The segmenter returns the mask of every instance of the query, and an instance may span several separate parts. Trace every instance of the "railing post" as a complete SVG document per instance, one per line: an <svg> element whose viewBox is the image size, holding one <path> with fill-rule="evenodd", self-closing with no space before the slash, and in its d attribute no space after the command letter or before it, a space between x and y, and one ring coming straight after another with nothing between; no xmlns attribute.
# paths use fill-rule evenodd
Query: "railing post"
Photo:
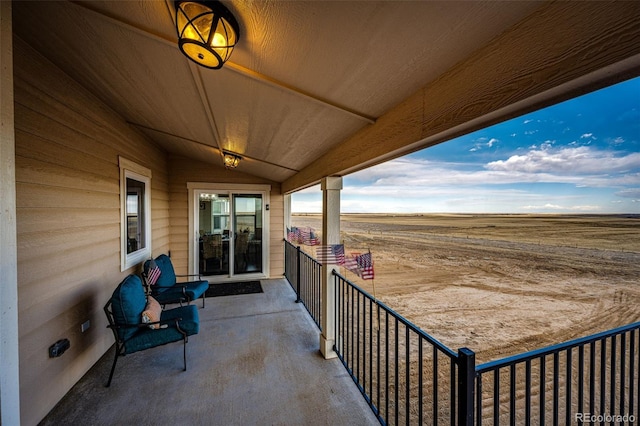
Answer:
<svg viewBox="0 0 640 426"><path fill-rule="evenodd" d="M475 382L475 353L467 348L460 348L458 352L458 426L472 426L474 422Z"/></svg>
<svg viewBox="0 0 640 426"><path fill-rule="evenodd" d="M296 259L296 275L297 291L296 289L297 296L296 303L298 303L302 302L302 300L300 296L301 290L301 250L300 246L297 246Z"/></svg>

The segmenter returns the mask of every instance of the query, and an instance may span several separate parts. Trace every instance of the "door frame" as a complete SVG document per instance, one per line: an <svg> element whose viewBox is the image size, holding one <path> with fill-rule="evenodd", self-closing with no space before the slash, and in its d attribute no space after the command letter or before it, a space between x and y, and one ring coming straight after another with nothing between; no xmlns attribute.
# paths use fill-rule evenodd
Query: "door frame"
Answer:
<svg viewBox="0 0 640 426"><path fill-rule="evenodd" d="M233 184L198 182L187 182L188 194L189 235L188 242L188 274L197 274L199 263L199 251L197 245L199 242L199 233L195 226L195 215L199 210L199 199L195 195L196 192L203 191L236 194L261 194L264 196L262 206L263 211L262 252L263 265L261 273L256 273L237 275L214 275L205 277L211 282L223 282L242 281L250 279L264 279L270 276L269 242L270 228L270 199L271 185L259 184Z"/></svg>

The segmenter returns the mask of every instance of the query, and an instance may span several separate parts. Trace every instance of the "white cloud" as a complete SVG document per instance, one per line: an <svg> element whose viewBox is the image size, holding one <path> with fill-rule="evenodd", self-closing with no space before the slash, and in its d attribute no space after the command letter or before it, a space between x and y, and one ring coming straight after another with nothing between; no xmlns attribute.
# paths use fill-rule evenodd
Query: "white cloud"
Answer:
<svg viewBox="0 0 640 426"><path fill-rule="evenodd" d="M544 211L550 211L565 212L569 211L588 212L597 212L602 210L601 206L597 205L583 205L569 206L565 206L554 204L537 205L525 206L522 207L523 210Z"/></svg>
<svg viewBox="0 0 640 426"><path fill-rule="evenodd" d="M473 147L469 149L469 152L475 152L480 150L486 147L490 148L495 144L499 142L499 139L493 138L490 139L486 137L480 137L475 140L475 143Z"/></svg>
<svg viewBox="0 0 640 426"><path fill-rule="evenodd" d="M617 137L610 141L614 145L620 145L624 143L626 141L621 137Z"/></svg>
<svg viewBox="0 0 640 426"><path fill-rule="evenodd" d="M523 206L522 208L525 210L538 210L543 209L558 210L562 209L562 207L558 205L550 204L546 204L542 206Z"/></svg>
<svg viewBox="0 0 640 426"><path fill-rule="evenodd" d="M549 212L602 212L589 188L618 188L617 196L627 200L640 198L640 153L622 155L585 146L560 149L532 149L522 155L514 155L504 160L494 161L484 166L480 164L459 162L439 162L416 158L401 158L384 163L345 177L341 204L343 212L530 212L534 211ZM294 194L292 208L294 212L322 212L321 191L317 185ZM576 194L567 194L565 190L560 196L552 192L558 186L541 184L558 184L573 185L576 189ZM610 211L613 205L608 198L599 202ZM515 189L512 184L521 184Z"/></svg>
<svg viewBox="0 0 640 426"><path fill-rule="evenodd" d="M580 136L580 139L595 139L597 138L593 137L593 133L585 133Z"/></svg>
<svg viewBox="0 0 640 426"><path fill-rule="evenodd" d="M640 186L640 172L630 173L626 172L640 168L640 153L629 154L623 157L614 157L611 153L596 151L586 147L551 150L533 150L524 155L515 155L506 160L492 162L479 170L477 164L437 162L418 159L396 159L349 176L348 180L357 186L366 184L357 191L367 192L384 190L385 194L402 193L407 197L421 197L424 192L431 193L436 189L450 186L469 187L477 187L481 185L504 185L518 183L562 183L585 187Z"/></svg>
<svg viewBox="0 0 640 426"><path fill-rule="evenodd" d="M640 198L640 188L630 188L625 190L617 191L615 194L616 196L624 198L632 198L630 199Z"/></svg>
<svg viewBox="0 0 640 426"><path fill-rule="evenodd" d="M640 168L640 153L633 153L622 156L615 156L613 152L596 150L583 146L552 150L548 149L532 150L523 155L515 155L505 160L494 161L486 165L487 170L515 173L556 173L562 175L607 174Z"/></svg>

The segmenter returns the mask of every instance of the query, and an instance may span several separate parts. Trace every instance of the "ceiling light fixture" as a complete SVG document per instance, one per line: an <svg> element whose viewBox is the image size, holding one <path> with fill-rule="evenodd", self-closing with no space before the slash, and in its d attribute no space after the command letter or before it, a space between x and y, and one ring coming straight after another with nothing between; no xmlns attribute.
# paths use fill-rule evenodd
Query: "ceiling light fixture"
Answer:
<svg viewBox="0 0 640 426"><path fill-rule="evenodd" d="M229 58L240 36L238 23L230 11L220 1L204 0L191 1L187 0L175 0L176 12L176 27L178 35L180 50L190 59L200 65L212 69L220 69Z"/></svg>
<svg viewBox="0 0 640 426"><path fill-rule="evenodd" d="M237 167L242 157L236 154L230 152L224 151L223 154L223 158L224 164L227 169L233 169Z"/></svg>

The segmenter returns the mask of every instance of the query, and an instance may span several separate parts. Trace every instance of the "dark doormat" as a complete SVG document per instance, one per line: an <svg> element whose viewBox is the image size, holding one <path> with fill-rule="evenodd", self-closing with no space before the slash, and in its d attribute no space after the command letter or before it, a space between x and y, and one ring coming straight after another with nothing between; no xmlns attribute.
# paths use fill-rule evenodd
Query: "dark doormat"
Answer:
<svg viewBox="0 0 640 426"><path fill-rule="evenodd" d="M221 283L215 284L211 284L209 288L206 292L206 297L212 297L236 295L259 293L264 292L259 281L247 281L243 282Z"/></svg>

